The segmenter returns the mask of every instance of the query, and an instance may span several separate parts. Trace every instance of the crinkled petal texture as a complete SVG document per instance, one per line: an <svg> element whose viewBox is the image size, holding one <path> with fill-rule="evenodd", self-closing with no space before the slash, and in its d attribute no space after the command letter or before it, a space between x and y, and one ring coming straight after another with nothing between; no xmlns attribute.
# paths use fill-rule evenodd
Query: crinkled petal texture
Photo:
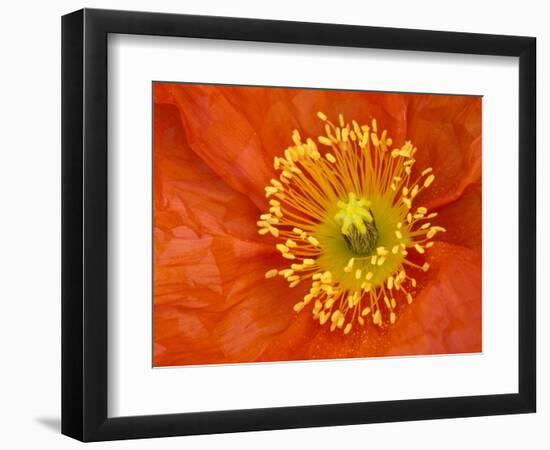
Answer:
<svg viewBox="0 0 550 450"><path fill-rule="evenodd" d="M156 83L154 87L154 366L162 366L405 355L481 352L481 98L474 97L397 94L320 90ZM446 228L426 255L431 267L428 272L417 274L418 284L414 302L399 309L396 324L380 328L368 323L345 336L319 325L307 310L295 314L292 306L304 295L306 287L290 289L283 278L264 279L265 271L283 265L271 239L257 234L256 220L266 204L263 189L274 175L272 160L291 144L291 130L298 129L302 136L316 138L323 130L315 114L320 110L333 119L339 115L365 123L376 117L380 129L387 129L397 146L410 139L418 149L416 168L432 167L437 177L431 188L419 194L419 202L438 212L437 224Z"/></svg>

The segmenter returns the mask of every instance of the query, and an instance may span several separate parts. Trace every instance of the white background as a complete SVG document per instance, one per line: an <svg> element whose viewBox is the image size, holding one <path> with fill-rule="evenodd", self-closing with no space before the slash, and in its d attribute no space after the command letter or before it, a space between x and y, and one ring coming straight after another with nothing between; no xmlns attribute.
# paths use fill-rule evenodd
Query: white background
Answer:
<svg viewBox="0 0 550 450"><path fill-rule="evenodd" d="M543 107L550 104L547 87L550 64L550 36L541 2L495 2L463 1L458 3L393 1L367 5L364 1L313 2L301 4L295 1L259 2L232 1L170 2L122 1L100 2L90 0L84 4L77 2L11 3L3 8L1 20L2 71L2 101L0 105L3 156L0 177L3 212L0 223L2 290L2 315L0 330L2 357L0 422L2 426L0 441L6 448L73 448L80 444L59 435L60 309L60 15L83 6L270 18L495 33L534 35L538 37L539 96L538 100L539 150L550 137L550 131L544 128ZM466 446L502 448L526 447L545 448L549 442L547 427L550 417L550 391L543 382L539 387L539 414L529 415L268 432L98 444L100 448L179 448L275 448L314 445L318 448L333 448L337 446L369 446L462 449ZM543 355L550 337L548 327L541 329L541 325L548 321L548 307L539 301L539 381L548 378L550 358ZM550 157L539 151L539 231L550 224L547 207L543 210L543 197L548 198L549 183L542 181L542 170L549 171ZM544 273L550 261L542 254L550 249L548 238L539 233L539 275ZM539 284L539 299L548 295L548 289Z"/></svg>
<svg viewBox="0 0 550 450"><path fill-rule="evenodd" d="M510 57L489 57L272 44L210 41L191 39L117 35L109 38L109 93L109 272L109 416L119 416L353 402L508 393L517 392L517 276L510 276L503 284L502 273L517 273L518 60ZM356 89L364 88L387 91L483 94L483 298L483 354L389 358L379 358L242 365L228 365L151 369L152 316L151 297L152 268L151 241L152 237L151 116L151 80L169 80ZM337 389L326 389L326 379L347 381ZM501 243L507 241L508 257L502 258ZM369 388L365 379L385 380ZM354 67L344 73L338 67Z"/></svg>

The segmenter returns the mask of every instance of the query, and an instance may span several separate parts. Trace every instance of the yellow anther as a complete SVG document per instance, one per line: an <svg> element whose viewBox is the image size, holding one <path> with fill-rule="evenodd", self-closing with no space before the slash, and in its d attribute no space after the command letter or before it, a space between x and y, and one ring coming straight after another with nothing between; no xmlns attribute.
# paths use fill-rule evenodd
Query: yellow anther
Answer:
<svg viewBox="0 0 550 450"><path fill-rule="evenodd" d="M352 327L352 323L348 323L345 328L344 330L344 334L347 335L351 331Z"/></svg>
<svg viewBox="0 0 550 450"><path fill-rule="evenodd" d="M348 142L349 134L350 133L349 128L343 128L342 131L342 141L344 142Z"/></svg>
<svg viewBox="0 0 550 450"><path fill-rule="evenodd" d="M327 120L327 116L322 112L318 111L320 112L317 112L317 116L320 120L325 121Z"/></svg>
<svg viewBox="0 0 550 450"><path fill-rule="evenodd" d="M432 174L428 176L424 182L424 187L429 187L432 183L436 177Z"/></svg>
<svg viewBox="0 0 550 450"><path fill-rule="evenodd" d="M297 145L297 146L301 144L301 138L299 133L298 130L294 130L292 134L292 139L295 145Z"/></svg>
<svg viewBox="0 0 550 450"><path fill-rule="evenodd" d="M427 272L429 269L430 266L427 262L423 264L422 269L425 272Z"/></svg>
<svg viewBox="0 0 550 450"><path fill-rule="evenodd" d="M419 244L415 244L414 247L418 253L423 254L425 253L425 249L420 245Z"/></svg>
<svg viewBox="0 0 550 450"><path fill-rule="evenodd" d="M315 246L319 246L319 242L315 237L311 236L310 235L307 239L311 244Z"/></svg>
<svg viewBox="0 0 550 450"><path fill-rule="evenodd" d="M335 163L336 162L336 158L330 153L327 153L325 156L328 161L332 163Z"/></svg>
<svg viewBox="0 0 550 450"><path fill-rule="evenodd" d="M362 274L362 270L361 269L357 269L355 273L355 277L358 281L360 279Z"/></svg>
<svg viewBox="0 0 550 450"><path fill-rule="evenodd" d="M366 280L370 280L372 279L374 274L372 273L374 272L367 272L366 277L365 276Z"/></svg>
<svg viewBox="0 0 550 450"><path fill-rule="evenodd" d="M422 171L421 176L424 176L431 172L432 172L432 168L430 168L432 167L428 168Z"/></svg>
<svg viewBox="0 0 550 450"><path fill-rule="evenodd" d="M279 219L283 217L283 214L280 207L276 206L274 206L270 208L270 212L271 212L276 215Z"/></svg>
<svg viewBox="0 0 550 450"><path fill-rule="evenodd" d="M270 279L268 278L272 278L278 275L278 270L276 269L271 269L265 273L265 278Z"/></svg>
<svg viewBox="0 0 550 450"><path fill-rule="evenodd" d="M402 239L403 237L403 236L400 230L395 230L395 235L397 238L398 239Z"/></svg>
<svg viewBox="0 0 550 450"><path fill-rule="evenodd" d="M296 303L293 308L295 312L299 312L303 309L305 305L303 301L299 301L301 302Z"/></svg>
<svg viewBox="0 0 550 450"><path fill-rule="evenodd" d="M291 253L283 253L282 256L287 259L291 259L291 260L295 259L295 256Z"/></svg>
<svg viewBox="0 0 550 450"><path fill-rule="evenodd" d="M276 246L277 250L281 252L282 253L287 253L289 252L289 248L285 245L281 243L277 243Z"/></svg>
<svg viewBox="0 0 550 450"><path fill-rule="evenodd" d="M328 146L332 146L333 144L333 142L328 138L324 136L319 136L318 139L319 142L324 145Z"/></svg>
<svg viewBox="0 0 550 450"><path fill-rule="evenodd" d="M382 256L378 259L377 264L379 266L381 266L385 263L386 259L384 256Z"/></svg>
<svg viewBox="0 0 550 450"><path fill-rule="evenodd" d="M390 323L393 324L395 323L396 319L396 314L392 311L390 314Z"/></svg>
<svg viewBox="0 0 550 450"><path fill-rule="evenodd" d="M310 258L307 258L303 260L303 264L306 266L313 266L315 264L315 260Z"/></svg>
<svg viewBox="0 0 550 450"><path fill-rule="evenodd" d="M332 282L332 273L329 271L325 271L321 276L320 281L323 283L328 284Z"/></svg>

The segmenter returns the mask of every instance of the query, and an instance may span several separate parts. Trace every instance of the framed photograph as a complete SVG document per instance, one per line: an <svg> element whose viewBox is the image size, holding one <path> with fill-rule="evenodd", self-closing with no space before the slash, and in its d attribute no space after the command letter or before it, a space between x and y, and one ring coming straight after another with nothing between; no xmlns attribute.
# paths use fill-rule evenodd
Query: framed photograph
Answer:
<svg viewBox="0 0 550 450"><path fill-rule="evenodd" d="M62 208L62 433L83 441L92 441L535 412L536 398L536 155L536 38L324 24L84 9L62 17Z"/></svg>

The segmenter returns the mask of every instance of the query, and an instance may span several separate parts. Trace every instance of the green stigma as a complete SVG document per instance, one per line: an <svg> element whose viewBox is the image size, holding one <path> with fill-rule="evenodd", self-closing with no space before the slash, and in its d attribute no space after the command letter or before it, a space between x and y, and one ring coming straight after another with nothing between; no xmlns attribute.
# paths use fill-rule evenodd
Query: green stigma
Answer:
<svg viewBox="0 0 550 450"><path fill-rule="evenodd" d="M348 201L339 201L337 205L339 209L338 213L335 215L335 219L341 227L341 232L348 247L353 253L359 256L369 255L375 250L378 239L378 232L372 212L370 209L370 202L363 198L359 198L353 193L348 193Z"/></svg>

